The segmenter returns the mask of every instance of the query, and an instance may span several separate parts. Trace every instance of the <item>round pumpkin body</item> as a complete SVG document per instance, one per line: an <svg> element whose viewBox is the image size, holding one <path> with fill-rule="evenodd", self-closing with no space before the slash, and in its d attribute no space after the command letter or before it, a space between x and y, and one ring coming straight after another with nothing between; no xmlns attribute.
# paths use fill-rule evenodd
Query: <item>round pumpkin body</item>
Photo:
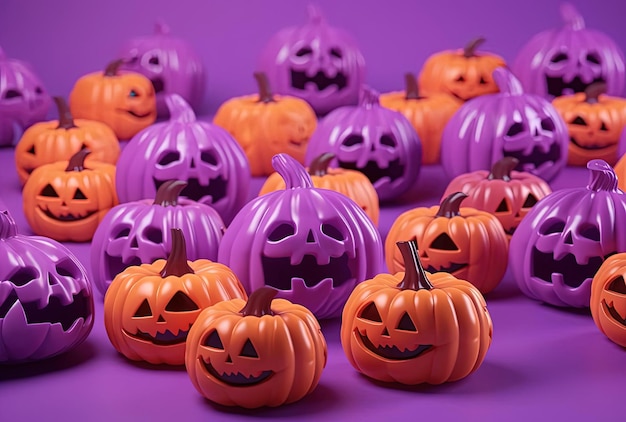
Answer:
<svg viewBox="0 0 626 422"><path fill-rule="evenodd" d="M624 276L626 275L626 253L619 253L610 257L604 261L593 278L591 288L590 308L593 319L596 325L600 330L604 334L612 341L621 346L626 348L626 284Z"/></svg>

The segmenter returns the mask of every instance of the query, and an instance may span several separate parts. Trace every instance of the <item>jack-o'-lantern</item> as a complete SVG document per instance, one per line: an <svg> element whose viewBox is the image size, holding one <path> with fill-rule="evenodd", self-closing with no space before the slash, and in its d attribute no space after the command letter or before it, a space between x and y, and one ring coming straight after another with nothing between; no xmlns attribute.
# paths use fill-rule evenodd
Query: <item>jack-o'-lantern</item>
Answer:
<svg viewBox="0 0 626 422"><path fill-rule="evenodd" d="M415 239L421 246L420 257L427 271L432 272L448 272L461 279L469 281L484 294L493 290L503 278L507 268L508 240L501 224L496 217L486 212L467 207L460 208L461 203L467 196L464 192L455 192L442 200L441 205L428 208L419 207L406 211L396 218L390 229L385 242L385 256L388 270L392 273L404 270L404 258L395 244L399 241Z"/></svg>
<svg viewBox="0 0 626 422"><path fill-rule="evenodd" d="M115 277L105 295L104 308L104 321L107 334L114 348L131 360L144 361L155 364L183 365L184 361L186 340L190 329L203 309L222 301L237 298L246 299L247 295L236 276L230 269L221 264L203 259L191 262L187 260L185 239L180 229L172 229L171 236L172 241L171 252L167 260L160 259L151 264L129 267Z"/></svg>
<svg viewBox="0 0 626 422"><path fill-rule="evenodd" d="M626 257L626 253L619 253L608 258L599 268L592 281L591 289L590 308L593 319L596 325L609 339L623 347L626 347Z"/></svg>
<svg viewBox="0 0 626 422"><path fill-rule="evenodd" d="M277 290L266 286L255 290L247 301L236 299L221 302L203 310L188 335L185 361L188 374L194 386L203 396L216 403L227 406L237 406L247 408L274 407L300 400L316 388L327 360L327 345L318 322L308 309L283 299L274 299Z"/></svg>
<svg viewBox="0 0 626 422"><path fill-rule="evenodd" d="M440 272L432 274L426 273L421 265L416 241L412 240L396 243L403 257L406 271L393 274L379 274L356 287L347 302L342 315L341 342L344 352L353 367L368 377L381 381L413 385L425 383L438 384L462 379L477 369L483 361L492 340L493 327L483 296L474 286L447 273Z"/></svg>
<svg viewBox="0 0 626 422"><path fill-rule="evenodd" d="M80 78L73 87L69 97L70 110L75 118L100 121L111 127L119 140L128 140L141 130L155 122L157 114L155 92L150 80L139 73L129 72L118 70L125 60L112 61L103 72L91 73Z"/></svg>
<svg viewBox="0 0 626 422"><path fill-rule="evenodd" d="M115 190L115 165L93 161L85 164L85 158L91 151L82 149L71 157L69 161L61 161L41 166L32 172L23 189L23 208L26 219L34 233L52 238L59 241L69 241L82 242L91 240L97 226L111 208L119 203Z"/></svg>

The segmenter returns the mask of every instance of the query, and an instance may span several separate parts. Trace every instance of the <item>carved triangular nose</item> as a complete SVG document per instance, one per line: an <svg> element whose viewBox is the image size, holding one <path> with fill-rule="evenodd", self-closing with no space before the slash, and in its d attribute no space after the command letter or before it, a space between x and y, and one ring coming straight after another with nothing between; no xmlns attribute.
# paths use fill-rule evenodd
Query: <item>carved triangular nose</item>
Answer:
<svg viewBox="0 0 626 422"><path fill-rule="evenodd" d="M228 354L226 359L226 363L232 363L232 360L230 354Z"/></svg>
<svg viewBox="0 0 626 422"><path fill-rule="evenodd" d="M134 249L138 248L138 244L137 239L136 237L131 240L130 248L136 248Z"/></svg>
<svg viewBox="0 0 626 422"><path fill-rule="evenodd" d="M162 315L161 316L160 314L157 322L165 322L165 320Z"/></svg>
<svg viewBox="0 0 626 422"><path fill-rule="evenodd" d="M382 332L381 335L384 336L389 337L389 333L386 327L385 327Z"/></svg>
<svg viewBox="0 0 626 422"><path fill-rule="evenodd" d="M193 158L191 159L190 168L195 168L195 163Z"/></svg>
<svg viewBox="0 0 626 422"><path fill-rule="evenodd" d="M309 230L307 237L307 243L313 243L315 242L315 238L313 233L312 230Z"/></svg>
<svg viewBox="0 0 626 422"><path fill-rule="evenodd" d="M573 243L573 241L572 237L571 232L568 232L566 235L564 242L565 244L572 245Z"/></svg>

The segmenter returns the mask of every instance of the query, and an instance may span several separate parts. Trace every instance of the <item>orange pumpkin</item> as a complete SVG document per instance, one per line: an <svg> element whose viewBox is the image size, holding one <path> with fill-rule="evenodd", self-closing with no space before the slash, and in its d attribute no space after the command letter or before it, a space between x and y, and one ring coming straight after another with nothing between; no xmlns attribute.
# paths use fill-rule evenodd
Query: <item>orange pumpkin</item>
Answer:
<svg viewBox="0 0 626 422"><path fill-rule="evenodd" d="M79 150L86 148L92 151L88 159L106 163L115 164L120 154L119 142L110 127L103 123L94 120L74 119L69 110L65 101L62 97L54 97L60 119L35 124L25 131L15 148L15 160L17 172L21 183L24 184L32 171L42 165L67 160Z"/></svg>
<svg viewBox="0 0 626 422"><path fill-rule="evenodd" d="M214 118L214 123L226 129L238 142L246 153L250 166L252 176L256 177L269 175L274 171L271 162L272 157L279 153L287 153L303 165L306 151L309 140L317 125L317 119L314 111L307 102L297 97L272 95L265 73L254 73L258 85L259 94L230 99L220 106Z"/></svg>
<svg viewBox="0 0 626 422"><path fill-rule="evenodd" d="M311 177L314 187L332 190L343 194L351 199L365 211L375 225L378 225L379 215L379 199L375 189L368 177L359 171L340 168L328 168L329 164L336 155L333 153L325 153L315 158L307 170ZM279 174L275 172L268 177L259 192L259 196L272 192L285 189L285 181Z"/></svg>
<svg viewBox="0 0 626 422"><path fill-rule="evenodd" d="M312 392L317 385L327 360L327 346L319 325L313 314L306 308L284 299L273 299L278 291L266 285L254 291L247 302L237 299L222 302L203 310L188 335L185 361L188 374L195 388L206 398L221 405L254 408L265 406L273 407L297 401Z"/></svg>
<svg viewBox="0 0 626 422"><path fill-rule="evenodd" d="M118 70L124 61L120 59L112 62L107 66L104 72L96 72L81 77L75 84L70 94L69 101L72 114L76 119L88 119L102 122L110 126L120 140L128 140L141 130L155 122L157 114L155 91L150 80L141 74Z"/></svg>
<svg viewBox="0 0 626 422"><path fill-rule="evenodd" d="M60 241L69 241L82 242L91 240L99 223L110 209L119 203L115 189L115 165L93 161L85 164L85 158L91 152L83 148L68 160L44 165L34 170L23 188L23 208L26 219L34 233Z"/></svg>
<svg viewBox="0 0 626 422"><path fill-rule="evenodd" d="M617 163L614 168L618 181L618 186L622 191L626 191L626 154L624 154Z"/></svg>
<svg viewBox="0 0 626 422"><path fill-rule="evenodd" d="M626 98L613 97L605 95L607 86L604 82L591 84L584 92L554 98L552 103L567 125L570 137L568 152L568 165L585 166L590 159L602 159L611 165L615 165L619 158L618 153L618 145L622 131L626 125Z"/></svg>
<svg viewBox="0 0 626 422"><path fill-rule="evenodd" d="M508 240L501 224L496 217L486 212L471 208L460 208L460 203L468 196L464 193L456 192L445 198L440 205L428 208L420 207L404 212L393 223L386 238L385 253L387 267L391 273L404 270L404 259L395 245L399 241L414 239L423 246L421 250L421 259L428 272L448 272L461 279L467 280L475 286L484 294L493 290L502 279L506 271L508 256Z"/></svg>
<svg viewBox="0 0 626 422"><path fill-rule="evenodd" d="M417 132L422 143L422 164L436 164L440 162L440 147L443 130L448 121L463 103L451 95L440 93L434 93L427 97L423 96L419 92L415 76L408 72L405 76L406 91L383 94L378 98L382 106L401 113L409 120Z"/></svg>
<svg viewBox="0 0 626 422"><path fill-rule="evenodd" d="M443 93L450 94L463 101L482 95L500 92L492 76L493 70L499 67L506 67L505 59L495 54L475 51L486 39L478 38L468 43L465 48L461 50L440 52L429 57L424 64L418 79L419 88L423 96L429 96L436 93Z"/></svg>
<svg viewBox="0 0 626 422"><path fill-rule="evenodd" d="M442 272L431 274L425 272L420 261L416 242L412 240L396 243L402 255L406 271L393 274L380 274L357 285L350 296L343 310L341 326L341 344L350 363L361 373L376 380L413 385L425 383L438 384L462 379L477 369L483 361L492 340L493 327L484 299L478 290L469 283Z"/></svg>
<svg viewBox="0 0 626 422"><path fill-rule="evenodd" d="M600 267L592 280L591 289L590 308L593 319L596 325L600 330L604 334L611 340L622 347L626 347L626 253L618 253L605 260Z"/></svg>
<svg viewBox="0 0 626 422"><path fill-rule="evenodd" d="M167 259L159 259L150 264L129 267L114 278L105 295L104 308L104 321L107 334L115 349L129 359L157 364L182 365L184 361L187 334L203 309L222 301L237 298L244 299L248 297L235 274L227 266L205 259L199 259L192 262L187 260L185 240L181 229L171 229L171 251Z"/></svg>

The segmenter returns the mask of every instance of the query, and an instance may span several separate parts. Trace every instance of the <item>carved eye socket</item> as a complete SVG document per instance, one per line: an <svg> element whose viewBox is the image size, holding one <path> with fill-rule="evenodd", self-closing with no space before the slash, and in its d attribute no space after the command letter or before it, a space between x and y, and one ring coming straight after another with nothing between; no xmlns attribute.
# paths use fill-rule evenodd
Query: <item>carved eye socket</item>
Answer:
<svg viewBox="0 0 626 422"><path fill-rule="evenodd" d="M159 160L158 164L162 166L165 166L174 162L176 162L180 160L181 156L179 152L177 151L171 151L167 153Z"/></svg>
<svg viewBox="0 0 626 422"><path fill-rule="evenodd" d="M59 197L58 193L55 190L50 184L47 184L42 190L40 194L41 196L50 197Z"/></svg>
<svg viewBox="0 0 626 422"><path fill-rule="evenodd" d="M10 99L22 97L24 95L19 91L14 89L10 89L5 92L4 97L6 99Z"/></svg>
<svg viewBox="0 0 626 422"><path fill-rule="evenodd" d="M132 89L129 93L129 97L138 97L139 95L139 94L136 90Z"/></svg>
<svg viewBox="0 0 626 422"><path fill-rule="evenodd" d="M39 277L38 271L31 267L23 267L18 269L15 273L8 278L11 283L16 286L23 286L29 283Z"/></svg>
<svg viewBox="0 0 626 422"><path fill-rule="evenodd" d="M374 302L370 302L361 312L358 317L362 319L363 319L375 322L382 322L382 319L378 311Z"/></svg>
<svg viewBox="0 0 626 422"><path fill-rule="evenodd" d="M344 240L345 238L341 230L333 225L325 223L326 224L322 224L321 229L322 233L336 240Z"/></svg>
<svg viewBox="0 0 626 422"><path fill-rule="evenodd" d="M523 205L522 204L522 208L528 208L532 207L538 202L537 198L533 195L529 193Z"/></svg>
<svg viewBox="0 0 626 422"><path fill-rule="evenodd" d="M578 116L571 122L571 124L576 125L587 126L587 123L582 117Z"/></svg>
<svg viewBox="0 0 626 422"><path fill-rule="evenodd" d="M507 136L511 137L521 133L524 131L524 124L519 122L514 122L509 128L506 134Z"/></svg>
<svg viewBox="0 0 626 422"><path fill-rule="evenodd" d="M381 136L380 140L380 144L383 145L391 147L396 147L397 145L396 141L393 136L386 134L385 134Z"/></svg>
<svg viewBox="0 0 626 422"><path fill-rule="evenodd" d="M464 76L461 75L457 77L455 81L458 82L465 82L465 80Z"/></svg>
<svg viewBox="0 0 626 422"><path fill-rule="evenodd" d="M562 53L557 53L556 55L552 57L551 62L554 63L558 63L569 60L568 59L568 55L564 53L560 52Z"/></svg>
<svg viewBox="0 0 626 422"><path fill-rule="evenodd" d="M37 94L41 94L43 93L43 89L41 87L37 86L35 89L35 93Z"/></svg>
<svg viewBox="0 0 626 422"><path fill-rule="evenodd" d="M186 312L198 310L199 308L193 300L187 295L183 291L178 291L166 305L165 310L169 312Z"/></svg>
<svg viewBox="0 0 626 422"><path fill-rule="evenodd" d="M364 140L362 136L353 134L348 136L344 139L343 144L345 146L351 146L363 144Z"/></svg>
<svg viewBox="0 0 626 422"><path fill-rule="evenodd" d="M130 232L130 228L126 227L119 229L117 233L113 237L114 239L125 238L129 236Z"/></svg>
<svg viewBox="0 0 626 422"><path fill-rule="evenodd" d="M600 58L597 53L589 53L588 55L587 53L586 60L589 62L595 64L601 64L601 62Z"/></svg>
<svg viewBox="0 0 626 422"><path fill-rule="evenodd" d="M214 152L209 150L206 150L201 152L201 160L206 163L215 166L219 163L218 162L217 157Z"/></svg>
<svg viewBox="0 0 626 422"><path fill-rule="evenodd" d="M484 85L488 83L482 75L479 81L479 84L482 85Z"/></svg>
<svg viewBox="0 0 626 422"><path fill-rule="evenodd" d="M497 208L495 211L496 213L500 213L509 212L509 208L507 203L505 199L502 199Z"/></svg>
<svg viewBox="0 0 626 422"><path fill-rule="evenodd" d="M458 250L458 248L454 241L450 237L447 233L440 233L435 240L431 243L430 248L434 249L443 250L453 251L454 250Z"/></svg>
<svg viewBox="0 0 626 422"><path fill-rule="evenodd" d="M600 131L608 131L608 129L605 123L606 122L602 122L600 129Z"/></svg>
<svg viewBox="0 0 626 422"><path fill-rule="evenodd" d="M160 64L159 57L157 56L151 56L149 60L148 61L149 64L154 65L158 65Z"/></svg>
<svg viewBox="0 0 626 422"><path fill-rule="evenodd" d="M330 51L330 55L336 58L342 58L343 56L341 51L337 48L331 48Z"/></svg>
<svg viewBox="0 0 626 422"><path fill-rule="evenodd" d="M295 235L295 230L294 226L288 223L282 223L274 229L271 232L268 237L269 240L273 242L279 241L287 237Z"/></svg>
<svg viewBox="0 0 626 422"><path fill-rule="evenodd" d="M252 358L258 358L258 355L256 350L250 340L251 339L248 339L242 348L240 355L240 356Z"/></svg>
<svg viewBox="0 0 626 422"><path fill-rule="evenodd" d="M607 288L610 291L615 292L621 294L626 294L626 282L623 277L623 276L620 275L609 284Z"/></svg>
<svg viewBox="0 0 626 422"><path fill-rule="evenodd" d="M77 188L74 194L73 199L78 200L86 200L87 198L85 194L79 189L81 188Z"/></svg>
<svg viewBox="0 0 626 422"><path fill-rule="evenodd" d="M543 235L548 235L558 233L562 233L565 228L565 222L558 220L551 219L553 220L548 220L543 223L539 231Z"/></svg>
<svg viewBox="0 0 626 422"><path fill-rule="evenodd" d="M27 153L34 155L36 154L35 145L33 144L27 151Z"/></svg>
<svg viewBox="0 0 626 422"><path fill-rule="evenodd" d="M417 330L412 320L409 315L405 312L399 322L397 328L399 330L407 331L416 332Z"/></svg>
<svg viewBox="0 0 626 422"><path fill-rule="evenodd" d="M595 226L590 224L582 224L579 229L579 233L581 236L590 240L596 241L600 241L600 233L599 228Z"/></svg>
<svg viewBox="0 0 626 422"><path fill-rule="evenodd" d="M549 118L543 118L541 122L541 128L546 131L553 132L555 129L555 125L553 120Z"/></svg>
<svg viewBox="0 0 626 422"><path fill-rule="evenodd" d="M312 49L309 47L303 47L301 48L294 54L298 57L302 57L310 55L313 53Z"/></svg>
<svg viewBox="0 0 626 422"><path fill-rule="evenodd" d="M65 277L70 277L76 279L80 277L80 270L72 260L68 259L64 259L55 265L55 269L58 275Z"/></svg>
<svg viewBox="0 0 626 422"><path fill-rule="evenodd" d="M220 337L216 330L213 330L206 338L203 343L204 346L209 347L216 349L224 350L224 347Z"/></svg>
<svg viewBox="0 0 626 422"><path fill-rule="evenodd" d="M157 228L153 227L148 227L144 230L143 234L146 239L155 244L160 244L163 242L163 238L161 230Z"/></svg>
<svg viewBox="0 0 626 422"><path fill-rule="evenodd" d="M144 299L138 308L134 315L134 317L139 318L148 317L152 316L152 313L151 308L147 299Z"/></svg>

